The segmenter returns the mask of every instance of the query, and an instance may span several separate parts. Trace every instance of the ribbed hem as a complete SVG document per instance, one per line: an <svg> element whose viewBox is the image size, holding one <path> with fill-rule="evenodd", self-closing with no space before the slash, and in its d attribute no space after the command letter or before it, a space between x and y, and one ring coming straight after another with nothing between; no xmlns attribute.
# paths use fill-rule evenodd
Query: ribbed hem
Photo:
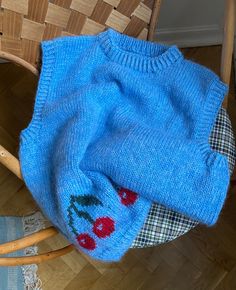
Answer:
<svg viewBox="0 0 236 290"><path fill-rule="evenodd" d="M209 156L209 152L214 152L211 148L209 142L209 137L215 122L216 118L221 106L225 96L227 94L228 90L228 86L224 83L218 78L212 82L212 83L210 87L204 107L203 111L199 113L201 117L196 135L198 143L200 144L200 149L204 157Z"/></svg>
<svg viewBox="0 0 236 290"><path fill-rule="evenodd" d="M179 60L183 59L183 55L176 45L170 46L165 45L148 41L140 40L120 33L110 28L103 32L98 35L102 48L107 56L113 61L122 65L144 72L154 72L158 70L162 70L170 66Z"/></svg>
<svg viewBox="0 0 236 290"><path fill-rule="evenodd" d="M26 128L21 131L20 136L20 141L24 141L29 138L34 138L38 132L41 126L41 116L43 108L49 92L49 85L51 80L55 62L56 56L55 58L56 47L57 43L53 41L45 41L41 43L43 59L41 72L35 99L34 109L32 118L30 122Z"/></svg>
<svg viewBox="0 0 236 290"><path fill-rule="evenodd" d="M101 261L110 263L113 262L119 262L120 260L126 253L130 248L134 240L135 240L143 226L146 220L152 204L151 202L141 197L138 198L140 199L138 209L136 207L136 211L141 213L135 216L133 220L132 225L128 222L129 226L126 226L126 230L115 242L108 246L102 249L94 254L91 252L83 251L93 258ZM78 242L75 240L70 241L80 250L81 250L78 246Z"/></svg>
<svg viewBox="0 0 236 290"><path fill-rule="evenodd" d="M178 196L177 192L173 193L175 191L162 191L158 193L158 186L151 184L145 183L141 180L135 183L137 187L139 187L140 192L144 192L148 193L145 197L166 207L167 208L182 214L191 219L208 226L213 226L217 221L219 217L221 211L224 205L227 194L229 183L229 175L228 171L226 167L221 169L218 167L213 169L215 174L215 180L211 180L215 183L214 188L206 186L204 191L198 192L193 192L189 186L190 184L186 178L186 183L183 182L180 188L177 181L176 189L178 187ZM125 174L125 187L133 189L134 179L132 174ZM171 178L167 180L166 179L166 183L170 183L174 181ZM183 192L187 193L186 194L183 199ZM191 176L189 174L188 179L191 180ZM219 179L222 184L218 185Z"/></svg>

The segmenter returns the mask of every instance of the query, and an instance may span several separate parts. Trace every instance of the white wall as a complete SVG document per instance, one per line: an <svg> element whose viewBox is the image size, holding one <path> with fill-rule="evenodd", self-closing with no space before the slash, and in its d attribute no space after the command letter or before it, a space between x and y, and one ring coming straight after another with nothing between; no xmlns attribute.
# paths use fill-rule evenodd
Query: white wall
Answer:
<svg viewBox="0 0 236 290"><path fill-rule="evenodd" d="M180 46L185 47L218 44L222 41L224 6L224 0L162 0L162 2L158 24L156 35L156 40L170 44L174 43Z"/></svg>

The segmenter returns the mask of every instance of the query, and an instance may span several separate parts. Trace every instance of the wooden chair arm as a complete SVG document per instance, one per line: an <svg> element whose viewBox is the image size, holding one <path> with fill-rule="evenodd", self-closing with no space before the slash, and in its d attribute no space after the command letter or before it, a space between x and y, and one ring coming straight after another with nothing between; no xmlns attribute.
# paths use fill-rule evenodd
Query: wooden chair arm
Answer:
<svg viewBox="0 0 236 290"><path fill-rule="evenodd" d="M29 71L31 71L34 75L38 75L39 73L36 67L35 67L23 59L16 56L12 54L2 51L0 51L0 58L2 58L10 61L16 64L24 67Z"/></svg>
<svg viewBox="0 0 236 290"><path fill-rule="evenodd" d="M31 264L38 264L42 262L50 260L64 255L74 250L74 246L73 245L69 245L65 247L57 250L35 256L16 257L12 257L0 258L0 266L15 266Z"/></svg>

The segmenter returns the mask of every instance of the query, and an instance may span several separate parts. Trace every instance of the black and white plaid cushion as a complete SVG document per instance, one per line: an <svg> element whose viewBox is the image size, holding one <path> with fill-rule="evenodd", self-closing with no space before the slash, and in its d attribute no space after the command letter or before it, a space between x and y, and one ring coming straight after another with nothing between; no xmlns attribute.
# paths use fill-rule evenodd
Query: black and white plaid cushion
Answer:
<svg viewBox="0 0 236 290"><path fill-rule="evenodd" d="M170 241L182 235L187 232L199 223L186 217L185 216L156 203L153 203L148 216L145 223L143 227L134 241L131 248L140 248L153 246ZM225 109L221 108L218 115L213 129L209 141L212 149L217 151L227 157L229 164L229 168L231 175L234 168L236 156L235 142L231 124L229 117Z"/></svg>

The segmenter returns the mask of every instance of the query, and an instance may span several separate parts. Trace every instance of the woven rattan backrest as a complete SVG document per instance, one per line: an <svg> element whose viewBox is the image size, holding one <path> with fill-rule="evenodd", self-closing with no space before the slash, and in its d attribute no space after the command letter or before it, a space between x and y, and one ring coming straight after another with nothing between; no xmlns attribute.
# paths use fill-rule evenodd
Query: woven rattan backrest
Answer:
<svg viewBox="0 0 236 290"><path fill-rule="evenodd" d="M152 0L55 0L50 1L46 0L0 0L1 5L0 24L0 50L12 54L19 57L36 66L39 58L39 47L40 41L50 39L59 36L86 34L95 34L101 32L109 26L125 34L143 39L151 39L149 32L151 19L157 20L157 9L159 11L160 1ZM152 17L153 10L156 15Z"/></svg>

